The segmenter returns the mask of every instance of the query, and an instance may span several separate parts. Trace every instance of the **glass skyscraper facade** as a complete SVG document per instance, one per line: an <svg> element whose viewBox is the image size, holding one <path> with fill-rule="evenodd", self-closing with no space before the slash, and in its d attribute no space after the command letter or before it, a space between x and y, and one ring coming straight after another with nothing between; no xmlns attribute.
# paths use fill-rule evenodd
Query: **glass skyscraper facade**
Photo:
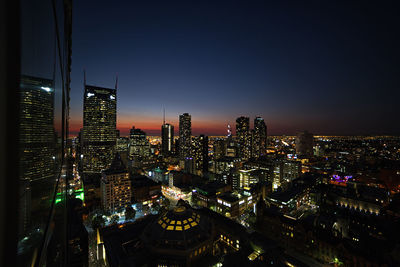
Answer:
<svg viewBox="0 0 400 267"><path fill-rule="evenodd" d="M23 237L23 233L28 230L31 224L38 223L35 216L36 221L31 221L31 213L38 211L43 204L40 199L48 198L47 194L54 183L55 172L60 163L60 154L56 154L56 148L57 142L54 127L54 85L52 80L28 76L22 76L20 86L20 130L19 134L20 176L21 185L20 188L20 205L21 215L19 219L19 226L21 237Z"/></svg>
<svg viewBox="0 0 400 267"><path fill-rule="evenodd" d="M116 89L111 89L88 85L85 85L84 95L83 118L83 134L82 138L83 170L83 174L100 174L102 170L106 169L110 166L115 148L116 142Z"/></svg>
<svg viewBox="0 0 400 267"><path fill-rule="evenodd" d="M67 241L69 233L67 229L67 200L68 161L70 157L68 145L68 129L70 86L72 24L72 1L68 0L41 1L33 0L22 0L20 1L10 1L5 5L0 5L1 17L6 19L5 35L1 32L1 40L6 46L1 48L2 62L4 54L10 59L1 70L1 91L6 92L2 97L2 127L7 136L6 143L1 145L2 172L1 193L2 202L1 215L3 219L0 236L1 246L0 266L67 266ZM4 114L8 117L4 124L3 118Z"/></svg>
<svg viewBox="0 0 400 267"><path fill-rule="evenodd" d="M144 158L148 157L150 154L150 145L145 132L140 129L136 128L135 129L134 125L130 131L129 142L129 158L135 162L140 161Z"/></svg>
<svg viewBox="0 0 400 267"><path fill-rule="evenodd" d="M179 157L181 160L185 160L187 158L191 157L191 144L192 146L191 137L192 133L191 132L191 117L192 116L187 113L185 113L179 116Z"/></svg>
<svg viewBox="0 0 400 267"><path fill-rule="evenodd" d="M165 156L169 155L173 152L174 138L174 126L170 124L166 123L165 122L162 126L161 130L162 138L161 150L163 155Z"/></svg>
<svg viewBox="0 0 400 267"><path fill-rule="evenodd" d="M259 157L265 155L266 151L267 137L267 128L263 118L257 116L254 120L254 127L252 139L252 157L258 158Z"/></svg>

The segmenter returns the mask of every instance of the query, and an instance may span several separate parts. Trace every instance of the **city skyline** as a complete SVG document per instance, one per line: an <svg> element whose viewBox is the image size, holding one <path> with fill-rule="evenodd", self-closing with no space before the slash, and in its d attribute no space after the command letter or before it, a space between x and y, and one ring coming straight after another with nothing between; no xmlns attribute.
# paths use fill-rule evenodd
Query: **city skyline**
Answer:
<svg viewBox="0 0 400 267"><path fill-rule="evenodd" d="M1 204L2 225L0 266L143 266L355 266L400 266L400 127L397 109L400 75L399 8L390 2L320 1L197 1L128 1L24 0L2 6L6 31L0 33L5 44L1 49L2 103L1 187L3 191Z"/></svg>
<svg viewBox="0 0 400 267"><path fill-rule="evenodd" d="M271 134L295 134L306 129L316 134L350 135L355 134L400 134L400 125L392 123L397 119L391 107L395 105L394 91L398 90L399 82L397 62L400 55L397 48L400 44L396 38L395 9L388 3L380 5L365 4L362 8L353 3L343 3L322 5L307 3L252 3L211 2L191 3L178 2L164 3L108 3L100 1L94 5L78 1L74 6L74 52L72 56L71 111L71 133L76 135L81 126L83 79L83 70L86 70L88 83L103 87L113 87L117 73L119 80L117 128L126 136L133 124L150 135L160 135L163 108L166 109L167 121L178 129L178 115L187 112L193 116L193 134L224 135L228 123L233 124L236 118L242 116L263 117Z"/></svg>

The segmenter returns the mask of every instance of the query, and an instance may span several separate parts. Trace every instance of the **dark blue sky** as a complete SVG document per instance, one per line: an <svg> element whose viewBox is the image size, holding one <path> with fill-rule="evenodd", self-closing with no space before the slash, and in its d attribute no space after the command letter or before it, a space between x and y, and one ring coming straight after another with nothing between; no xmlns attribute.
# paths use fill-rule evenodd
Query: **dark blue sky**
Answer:
<svg viewBox="0 0 400 267"><path fill-rule="evenodd" d="M75 1L74 6L71 120L73 132L80 128L82 123L83 69L87 69L87 83L107 87L114 87L116 72L119 76L118 103L118 126L124 134L133 124L151 134L158 134L162 120L162 108L166 107L167 119L178 128L178 115L187 112L191 114L194 134L225 134L228 121L233 126L236 117L243 115L250 116L252 121L257 114L265 118L270 134L292 134L300 130L307 129L317 134L400 134L399 113L396 105L399 101L400 73L399 8L389 2L368 5L362 2L350 4L345 1L312 1L305 3L301 1L161 1Z"/></svg>

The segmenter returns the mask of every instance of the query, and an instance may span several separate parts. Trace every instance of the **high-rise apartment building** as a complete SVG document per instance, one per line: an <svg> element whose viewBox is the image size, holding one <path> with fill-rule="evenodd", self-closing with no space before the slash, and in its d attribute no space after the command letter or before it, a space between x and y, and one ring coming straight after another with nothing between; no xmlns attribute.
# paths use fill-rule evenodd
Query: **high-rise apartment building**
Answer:
<svg viewBox="0 0 400 267"><path fill-rule="evenodd" d="M243 116L236 119L236 135L238 150L238 154L239 158L246 160L250 158L251 156L251 135L249 131L250 126L249 123L249 117L243 117Z"/></svg>
<svg viewBox="0 0 400 267"><path fill-rule="evenodd" d="M170 124L164 122L164 123L161 128L161 134L162 138L161 151L164 156L168 156L169 155L173 152L174 138L174 126Z"/></svg>
<svg viewBox="0 0 400 267"><path fill-rule="evenodd" d="M131 194L132 190L131 185L131 181L129 177L129 173L126 168L118 152L112 161L111 166L107 169L102 171L101 187L101 197L102 205L105 210L111 210L113 211L118 209L127 207L131 202Z"/></svg>
<svg viewBox="0 0 400 267"><path fill-rule="evenodd" d="M208 137L204 135L200 135L200 136L194 138L193 141L193 155L195 163L195 167L196 173L200 175L205 173L208 172L208 160L209 162L208 153Z"/></svg>
<svg viewBox="0 0 400 267"><path fill-rule="evenodd" d="M296 152L299 156L304 157L309 157L313 155L313 147L314 141L313 134L308 132L309 131L304 131L299 133L298 132L296 139Z"/></svg>
<svg viewBox="0 0 400 267"><path fill-rule="evenodd" d="M192 143L191 138L191 117L192 116L187 113L185 113L179 116L179 156L180 160L185 160L185 158L191 157L191 147Z"/></svg>
<svg viewBox="0 0 400 267"><path fill-rule="evenodd" d="M111 163L116 143L116 89L111 89L88 85L85 84L83 111L83 124L82 145L83 163L82 165L84 174L100 174L102 170L107 169Z"/></svg>
<svg viewBox="0 0 400 267"><path fill-rule="evenodd" d="M266 151L267 139L267 128L263 118L257 116L254 120L254 128L252 136L252 157L257 158L261 156L265 155Z"/></svg>

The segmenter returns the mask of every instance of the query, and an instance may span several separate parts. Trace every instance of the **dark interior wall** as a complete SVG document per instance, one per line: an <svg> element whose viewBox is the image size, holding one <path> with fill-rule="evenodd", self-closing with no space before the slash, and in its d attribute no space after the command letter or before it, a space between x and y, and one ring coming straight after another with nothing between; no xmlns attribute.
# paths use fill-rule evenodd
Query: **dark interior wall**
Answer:
<svg viewBox="0 0 400 267"><path fill-rule="evenodd" d="M18 117L18 93L20 65L20 48L19 13L19 1L0 1L0 102L0 130L1 134L0 139L0 266L14 266L16 261L17 226L18 194L18 156L17 147Z"/></svg>

